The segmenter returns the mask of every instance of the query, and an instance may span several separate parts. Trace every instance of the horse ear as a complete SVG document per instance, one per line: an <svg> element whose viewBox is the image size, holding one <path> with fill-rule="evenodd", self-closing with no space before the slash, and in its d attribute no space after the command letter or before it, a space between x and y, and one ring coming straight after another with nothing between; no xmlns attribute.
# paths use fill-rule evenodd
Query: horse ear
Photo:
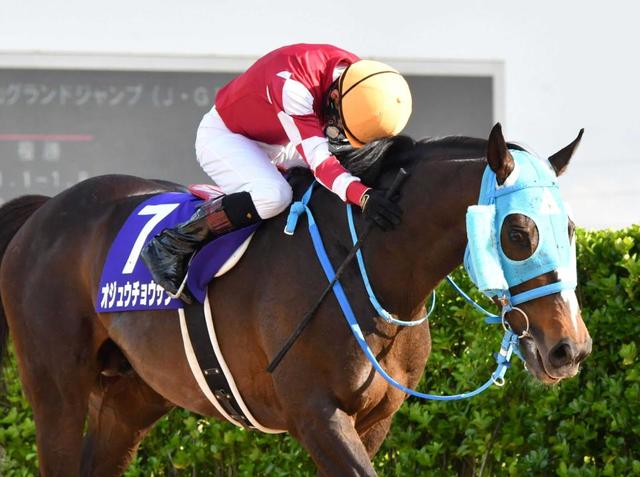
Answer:
<svg viewBox="0 0 640 477"><path fill-rule="evenodd" d="M575 140L565 147L551 156L548 159L555 171L557 176L559 176L565 172L569 162L571 158L581 141L582 136L584 132L584 127L579 132L579 133Z"/></svg>
<svg viewBox="0 0 640 477"><path fill-rule="evenodd" d="M498 184L503 184L514 168L514 161L509 151L503 136L501 125L500 123L496 123L492 129L487 144L487 160L491 169L496 175Z"/></svg>

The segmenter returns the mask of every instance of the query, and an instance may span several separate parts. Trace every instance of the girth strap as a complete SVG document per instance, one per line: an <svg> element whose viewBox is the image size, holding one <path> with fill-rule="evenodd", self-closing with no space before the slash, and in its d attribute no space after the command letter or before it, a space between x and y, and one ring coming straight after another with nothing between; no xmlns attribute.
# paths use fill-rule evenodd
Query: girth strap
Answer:
<svg viewBox="0 0 640 477"><path fill-rule="evenodd" d="M232 419L246 428L254 429L249 420L244 414L234 396L212 346L207 328L203 305L195 301L195 304L186 305L184 310L189 337L197 360L206 381L213 394L222 407Z"/></svg>

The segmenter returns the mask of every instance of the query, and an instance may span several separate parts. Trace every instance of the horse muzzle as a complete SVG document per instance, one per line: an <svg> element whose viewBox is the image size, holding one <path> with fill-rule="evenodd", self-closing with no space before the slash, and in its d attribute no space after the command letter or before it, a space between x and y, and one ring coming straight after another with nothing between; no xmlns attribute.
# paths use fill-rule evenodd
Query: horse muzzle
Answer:
<svg viewBox="0 0 640 477"><path fill-rule="evenodd" d="M592 345L592 340L588 335L583 343L577 343L572 340L566 338L561 340L549 349L545 351L544 347L538 346L535 339L529 335L520 339L520 349L525 360L526 367L537 379L546 384L555 384L564 379L575 376L579 371L580 363L591 353Z"/></svg>

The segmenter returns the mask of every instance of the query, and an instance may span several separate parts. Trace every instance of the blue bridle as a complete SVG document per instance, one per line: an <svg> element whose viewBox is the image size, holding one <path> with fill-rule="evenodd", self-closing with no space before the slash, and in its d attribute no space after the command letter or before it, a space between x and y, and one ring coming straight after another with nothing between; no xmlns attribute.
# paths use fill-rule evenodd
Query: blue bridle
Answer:
<svg viewBox="0 0 640 477"><path fill-rule="evenodd" d="M509 365L509 360L514 353L521 357L517 345L518 336L506 328L499 352L494 355L497 363L496 369L488 380L478 388L470 392L447 396L422 393L408 388L395 380L381 366L366 341L345 293L340 282L338 280L333 287L333 291L340 306L344 316L359 346L376 371L390 384L408 394L419 398L443 401L464 399L475 396L494 384L501 386L504 382L504 376ZM317 224L308 205L315 185L314 181L305 193L301 200L292 204L285 229L286 235L293 235L300 215L306 213L308 221L308 227L318 259L329 282L335 277L335 271L328 257L319 232ZM412 322L407 322L395 319L390 313L383 309L373 293L364 265L361 254L358 260L359 267L372 304L382 317L393 318L394 321L386 320L395 324L420 323L424 322L435 306L435 293L434 293L429 313L418 321ZM487 323L501 323L500 317L489 313L474 302L448 277L449 281L463 297L488 316ZM347 206L348 219L353 223L353 214L351 206ZM353 243L357 242L357 237L354 226L351 230Z"/></svg>
<svg viewBox="0 0 640 477"><path fill-rule="evenodd" d="M447 280L462 297L485 315L485 322L489 324L502 323L505 329L499 352L494 354L498 366L487 381L473 391L448 396L422 393L404 386L389 375L380 364L367 343L346 295L338 280L333 287L333 291L349 326L359 346L376 371L391 385L410 395L425 399L443 401L466 399L478 395L492 385L503 385L506 371L513 353L523 360L518 344L519 336L505 325L504 316L518 304L567 289L575 289L569 270L559 274L560 280L556 283L535 288L513 296L509 295L509 286L515 286L529 279L565 265L571 266L575 278L575 244L558 244L555 250L546 235L551 232L559 238L562 224L561 215L565 210L554 178L543 172L544 180L535 179L526 183L533 171L541 172L534 161L540 162L529 154L512 151L516 165L513 176L501 188L497 185L495 174L487 167L483 176L479 205L470 207L467 216L469 244L465 253L465 267L473 281L487 296L500 298L503 308L500 316L491 314L474 301L447 275ZM536 222L540 237L539 244L532 257L515 264L498 249L499 236L496 232L505 217L513 212L527 215ZM335 276L335 271L328 257L315 220L308 206L316 182L313 182L300 201L292 203L284 233L290 235L294 233L300 214L307 213L308 227L316 253L328 281L332 281ZM410 321L399 320L381 306L372 289L361 253L358 249L357 257L360 273L371 303L380 317L390 323L402 326L416 326L427 320L435 305L435 290L432 296L431 308L420 320ZM347 205L347 215L352 242L356 244L358 239L354 223L352 205ZM568 242L568 221L564 223L564 232ZM540 216L552 216L546 223ZM472 239L482 241L478 243L472 243ZM567 250L572 255L567 258Z"/></svg>

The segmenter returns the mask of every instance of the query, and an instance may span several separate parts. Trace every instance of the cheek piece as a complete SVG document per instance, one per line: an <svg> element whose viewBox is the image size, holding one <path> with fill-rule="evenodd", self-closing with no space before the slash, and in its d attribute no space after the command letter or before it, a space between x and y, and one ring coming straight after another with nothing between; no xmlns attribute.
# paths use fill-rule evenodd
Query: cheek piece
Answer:
<svg viewBox="0 0 640 477"><path fill-rule="evenodd" d="M487 166L483 175L478 204L468 208L466 219L468 242L464 259L465 269L476 286L490 298L498 298L503 307L502 316L519 304L566 290L575 290L577 284L575 238L570 242L568 235L568 212L560 194L556 176L549 162L538 158L525 151L510 150L516 166L503 185L499 186L494 172ZM500 228L506 216L516 213L526 215L535 222L539 233L538 247L529 258L519 261L512 260L505 255L500 242ZM555 270L559 278L557 282L537 287L511 296L509 289L535 277Z"/></svg>

